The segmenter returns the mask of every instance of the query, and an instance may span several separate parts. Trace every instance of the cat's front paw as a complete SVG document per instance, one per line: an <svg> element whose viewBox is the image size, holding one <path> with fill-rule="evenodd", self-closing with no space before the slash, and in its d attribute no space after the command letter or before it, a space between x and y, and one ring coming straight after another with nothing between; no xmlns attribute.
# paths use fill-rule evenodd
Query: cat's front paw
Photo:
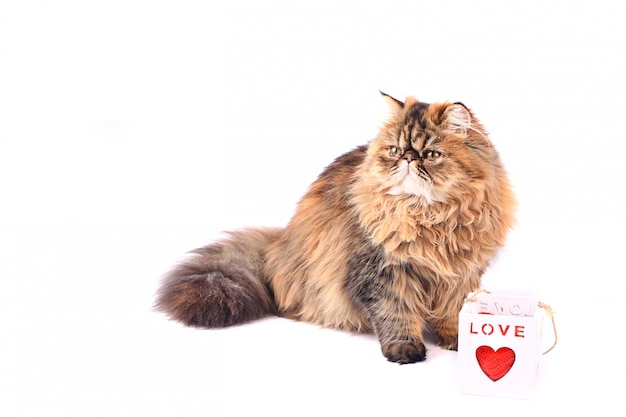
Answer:
<svg viewBox="0 0 626 417"><path fill-rule="evenodd" d="M457 342L451 343L444 343L440 342L439 341L438 346L444 349L454 351L458 351L458 344Z"/></svg>
<svg viewBox="0 0 626 417"><path fill-rule="evenodd" d="M389 361L401 364L406 364L424 361L426 358L426 348L422 342L395 341L397 342L392 342L382 345L382 353Z"/></svg>
<svg viewBox="0 0 626 417"><path fill-rule="evenodd" d="M459 350L459 344L458 339L455 335L454 337L440 338L436 345L440 347L440 348L448 350Z"/></svg>
<svg viewBox="0 0 626 417"><path fill-rule="evenodd" d="M445 337L439 336L439 340L437 344L440 347L447 350L457 351L458 349L458 339L457 335L452 335Z"/></svg>

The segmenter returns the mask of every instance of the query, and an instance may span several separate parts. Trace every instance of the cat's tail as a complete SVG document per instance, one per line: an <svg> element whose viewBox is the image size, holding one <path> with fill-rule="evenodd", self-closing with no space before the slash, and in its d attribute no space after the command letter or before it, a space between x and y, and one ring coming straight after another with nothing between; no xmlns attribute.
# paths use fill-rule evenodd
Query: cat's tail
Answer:
<svg viewBox="0 0 626 417"><path fill-rule="evenodd" d="M165 276L161 287L158 292L155 307L172 318L190 326L211 328L230 326L266 316L277 312L272 295L263 276L264 254L268 247L282 235L282 229L272 228L254 228L229 233L228 238L208 246L197 249Z"/></svg>

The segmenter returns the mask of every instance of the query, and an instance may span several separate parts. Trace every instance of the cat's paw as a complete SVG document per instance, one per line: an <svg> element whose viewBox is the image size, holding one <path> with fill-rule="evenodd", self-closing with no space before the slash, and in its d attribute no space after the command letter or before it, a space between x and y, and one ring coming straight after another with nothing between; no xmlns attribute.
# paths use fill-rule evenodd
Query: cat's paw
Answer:
<svg viewBox="0 0 626 417"><path fill-rule="evenodd" d="M458 351L458 342L450 343L448 343L438 342L437 345L442 348L447 350Z"/></svg>
<svg viewBox="0 0 626 417"><path fill-rule="evenodd" d="M382 345L382 353L389 361L401 364L408 364L423 361L426 359L426 348L422 342L395 341L397 342L392 342Z"/></svg>
<svg viewBox="0 0 626 417"><path fill-rule="evenodd" d="M455 334L454 336L444 337L440 336L437 345L442 348L448 350L457 351L458 349L458 338Z"/></svg>

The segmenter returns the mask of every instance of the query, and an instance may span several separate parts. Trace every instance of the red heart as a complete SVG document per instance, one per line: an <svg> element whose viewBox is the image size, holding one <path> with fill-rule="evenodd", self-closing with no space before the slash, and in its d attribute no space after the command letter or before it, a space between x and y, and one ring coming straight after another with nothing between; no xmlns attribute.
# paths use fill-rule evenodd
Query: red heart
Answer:
<svg viewBox="0 0 626 417"><path fill-rule="evenodd" d="M491 380L496 381L502 378L509 372L515 361L515 352L511 349L507 347L502 347L495 351L490 346L481 346L476 349L476 357L480 367L482 370Z"/></svg>

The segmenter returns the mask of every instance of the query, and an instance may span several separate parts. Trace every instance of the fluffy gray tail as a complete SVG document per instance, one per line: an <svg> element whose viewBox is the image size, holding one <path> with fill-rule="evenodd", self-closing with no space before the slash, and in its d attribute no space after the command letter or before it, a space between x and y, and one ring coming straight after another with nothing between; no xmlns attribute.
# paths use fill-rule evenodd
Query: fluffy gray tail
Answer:
<svg viewBox="0 0 626 417"><path fill-rule="evenodd" d="M156 308L172 318L190 326L213 328L234 325L276 313L276 309L272 295L263 277L264 254L270 244L280 238L282 230L273 228L257 228L228 233L229 238L191 252L188 258L182 262L164 277L162 285L157 294Z"/></svg>

